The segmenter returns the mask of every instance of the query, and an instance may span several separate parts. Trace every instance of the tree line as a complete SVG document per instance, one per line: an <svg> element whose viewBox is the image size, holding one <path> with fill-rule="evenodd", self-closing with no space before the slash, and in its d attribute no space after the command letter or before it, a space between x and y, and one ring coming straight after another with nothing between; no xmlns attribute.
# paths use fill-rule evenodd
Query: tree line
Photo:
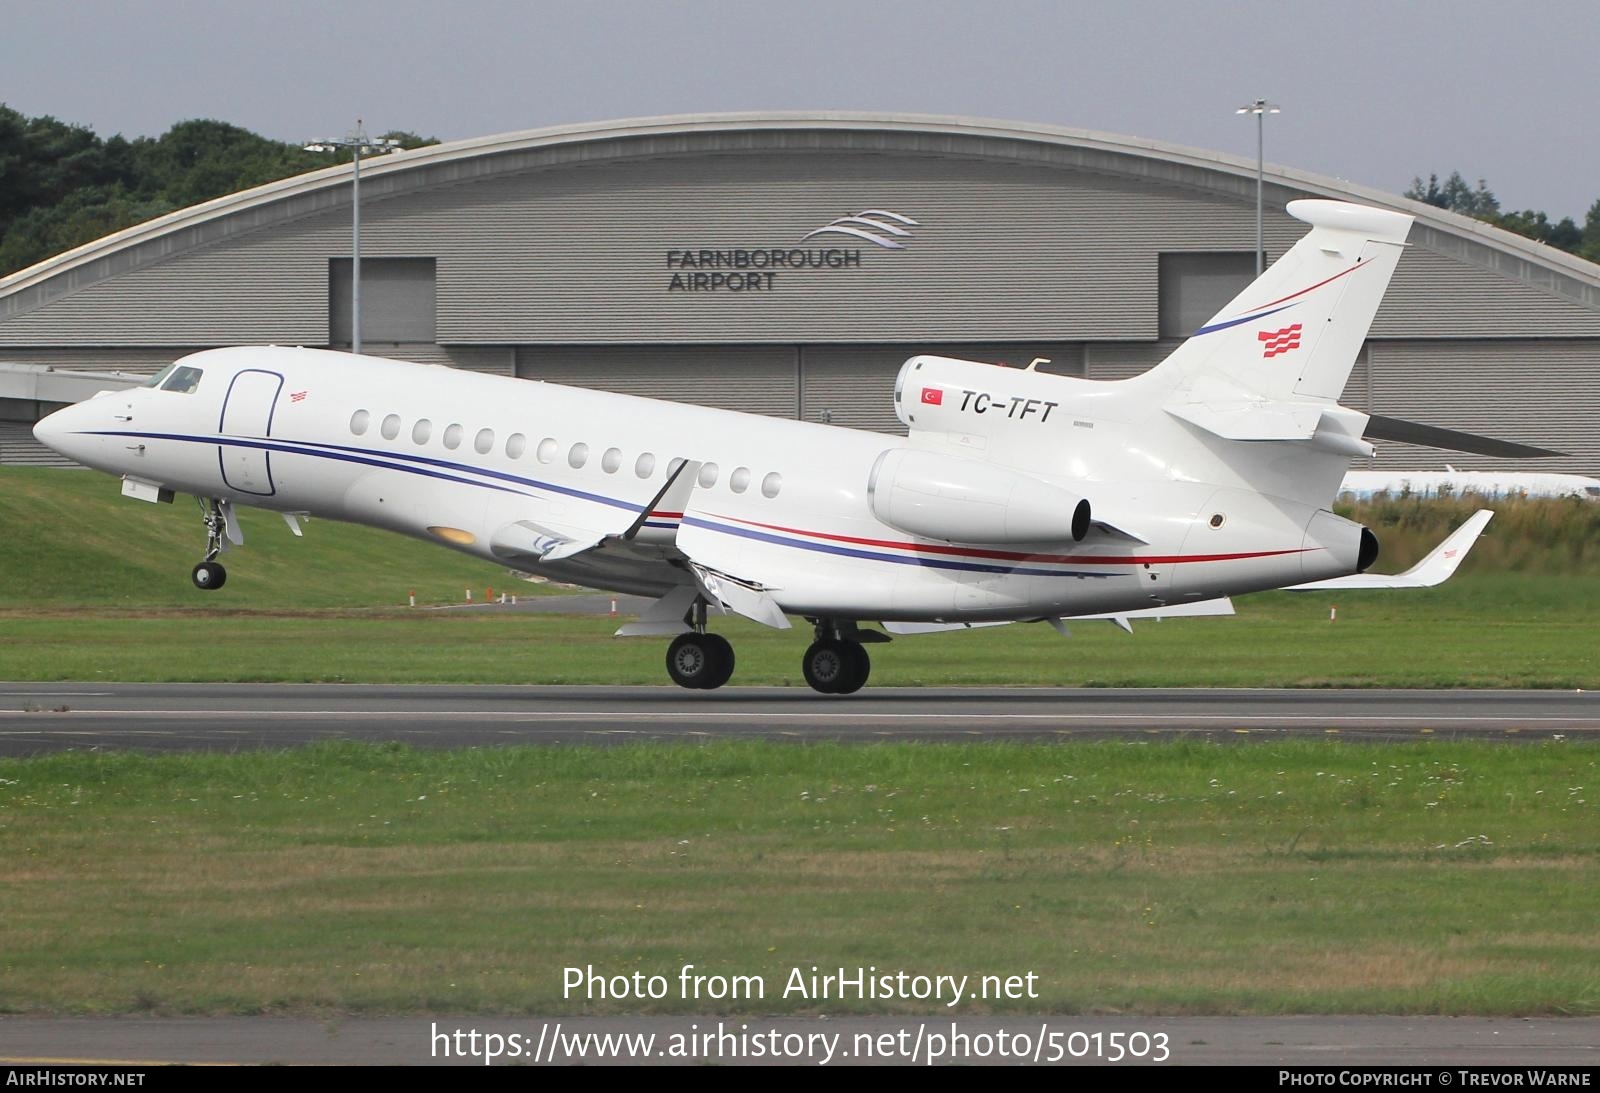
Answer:
<svg viewBox="0 0 1600 1093"><path fill-rule="evenodd" d="M295 144L271 140L228 123L212 120L184 120L157 138L98 137L91 129L46 116L28 117L0 103L0 277L124 228L198 203L347 160L348 152L312 153ZM438 142L404 131L382 134L409 149Z"/></svg>
<svg viewBox="0 0 1600 1093"><path fill-rule="evenodd" d="M192 205L343 161L345 152L313 153L298 145L271 140L223 121L184 120L157 138L100 137L87 127L64 122L50 116L28 117L0 103L0 277L125 228ZM1441 183L1437 175L1415 179L1404 196L1478 219L1600 263L1600 199L1591 206L1581 227L1569 216L1553 223L1543 211L1504 211L1484 180L1472 187L1457 170ZM393 131L382 135L410 149L438 142L409 132Z"/></svg>
<svg viewBox="0 0 1600 1093"><path fill-rule="evenodd" d="M1546 213L1532 210L1504 211L1485 180L1480 179L1475 187L1467 183L1458 170L1454 171L1442 184L1436 174L1430 175L1426 183L1417 176L1403 196L1477 219L1534 240L1580 256L1592 262L1600 262L1600 199L1591 205L1581 227L1569 216L1552 223Z"/></svg>

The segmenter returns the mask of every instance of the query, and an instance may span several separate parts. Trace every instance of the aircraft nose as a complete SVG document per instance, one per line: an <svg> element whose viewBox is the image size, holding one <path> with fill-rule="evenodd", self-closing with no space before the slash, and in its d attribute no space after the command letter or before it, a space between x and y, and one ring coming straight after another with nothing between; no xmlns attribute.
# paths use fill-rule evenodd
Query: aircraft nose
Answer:
<svg viewBox="0 0 1600 1093"><path fill-rule="evenodd" d="M39 420L33 427L33 435L37 441L53 450L59 451L57 444L64 431L60 418L64 411L58 410Z"/></svg>
<svg viewBox="0 0 1600 1093"><path fill-rule="evenodd" d="M84 438L78 432L83 416L79 405L69 405L49 414L34 425L33 432L35 439L58 454L81 461Z"/></svg>

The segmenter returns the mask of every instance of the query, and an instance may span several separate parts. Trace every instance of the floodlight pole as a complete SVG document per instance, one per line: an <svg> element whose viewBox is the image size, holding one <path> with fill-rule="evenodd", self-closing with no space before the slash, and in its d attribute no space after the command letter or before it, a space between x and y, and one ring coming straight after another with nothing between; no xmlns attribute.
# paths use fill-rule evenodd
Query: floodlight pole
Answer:
<svg viewBox="0 0 1600 1093"><path fill-rule="evenodd" d="M1255 270L1258 278L1264 270L1263 211L1264 141L1264 116L1269 113L1280 113L1280 108L1264 99L1258 99L1253 102L1237 109L1235 114L1254 114L1257 121L1256 223L1256 261Z"/></svg>
<svg viewBox="0 0 1600 1093"><path fill-rule="evenodd" d="M363 154L385 154L400 148L400 141L386 138L369 138L364 131L362 120L358 118L355 130L342 138L319 141L305 146L307 151L324 152L347 148L352 151L352 281L351 352L358 355L361 351L361 294L360 203L360 162Z"/></svg>

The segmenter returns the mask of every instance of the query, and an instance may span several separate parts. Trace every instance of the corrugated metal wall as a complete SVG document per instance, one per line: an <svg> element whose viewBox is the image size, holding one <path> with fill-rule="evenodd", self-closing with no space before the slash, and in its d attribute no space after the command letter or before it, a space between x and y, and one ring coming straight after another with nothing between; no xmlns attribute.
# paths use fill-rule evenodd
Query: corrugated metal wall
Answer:
<svg viewBox="0 0 1600 1093"><path fill-rule="evenodd" d="M1157 270L1161 252L1238 250L1253 243L1253 210L1248 204L1178 187L1033 165L886 154L771 152L753 156L721 154L497 175L364 203L363 249L371 259L435 257L438 288L437 337L442 344L858 343L992 339L1149 340L1157 335ZM348 253L348 210L331 209L202 248L105 280L0 323L0 347L103 345L327 344L327 263ZM1403 263L1374 333L1388 337L1471 335L1600 336L1600 315L1534 288L1414 246ZM805 246L859 254L859 267L773 270L771 286L741 291L673 291L672 276L696 271L668 266L669 252L795 248L806 233L848 213L889 208L919 221L898 251L843 236L815 237ZM1280 210L1268 213L1268 251L1281 253L1303 228Z"/></svg>
<svg viewBox="0 0 1600 1093"><path fill-rule="evenodd" d="M240 344L327 345L328 336L328 258L349 253L349 224L344 220L344 244L334 242L336 216L319 217L320 231L307 221L279 225L89 285L37 309L0 321L0 347L122 346L127 347L187 346L200 347Z"/></svg>
<svg viewBox="0 0 1600 1093"><path fill-rule="evenodd" d="M562 346L558 347L520 347L516 352L516 373L519 377L784 417L797 416L799 389L797 349L787 346L720 346L703 348L675 346L614 347Z"/></svg>
<svg viewBox="0 0 1600 1093"><path fill-rule="evenodd" d="M1407 342L1371 341L1369 348L1373 395L1370 411L1570 452L1570 458L1539 460L1537 470L1594 474L1600 464L1600 344L1587 341L1528 341L1508 339L1495 341L1447 340ZM1378 466L1441 468L1444 461L1463 469L1501 469L1505 461L1390 445L1383 447Z"/></svg>

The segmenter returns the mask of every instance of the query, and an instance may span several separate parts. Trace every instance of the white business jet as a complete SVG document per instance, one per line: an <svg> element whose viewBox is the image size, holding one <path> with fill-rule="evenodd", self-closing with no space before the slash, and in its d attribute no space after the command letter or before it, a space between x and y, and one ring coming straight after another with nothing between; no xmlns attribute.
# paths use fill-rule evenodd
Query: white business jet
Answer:
<svg viewBox="0 0 1600 1093"><path fill-rule="evenodd" d="M1373 533L1328 511L1351 456L1370 456L1375 419L1336 404L1404 245L1410 216L1331 201L1298 200L1287 207L1311 232L1153 371L1121 382L1099 382L934 356L911 357L892 392L907 438L305 348L226 348L185 356L140 388L104 394L49 415L34 431L44 444L86 465L122 476L125 495L156 502L184 492L200 498L209 542L192 579L203 590L223 587L219 552L242 543L236 505L280 511L295 533L306 514L394 530L534 575L656 598L621 634L675 635L666 656L669 676L685 688L714 689L730 679L735 657L727 639L706 629L709 609L783 629L804 617L816 634L802 660L806 681L820 693L855 692L871 669L863 645L903 634L1005 622L1108 618L1126 628L1129 618L1231 613L1230 595L1286 587L1418 587L1447 578L1489 517L1482 512L1413 571L1389 578L1364 573L1379 553Z"/></svg>

